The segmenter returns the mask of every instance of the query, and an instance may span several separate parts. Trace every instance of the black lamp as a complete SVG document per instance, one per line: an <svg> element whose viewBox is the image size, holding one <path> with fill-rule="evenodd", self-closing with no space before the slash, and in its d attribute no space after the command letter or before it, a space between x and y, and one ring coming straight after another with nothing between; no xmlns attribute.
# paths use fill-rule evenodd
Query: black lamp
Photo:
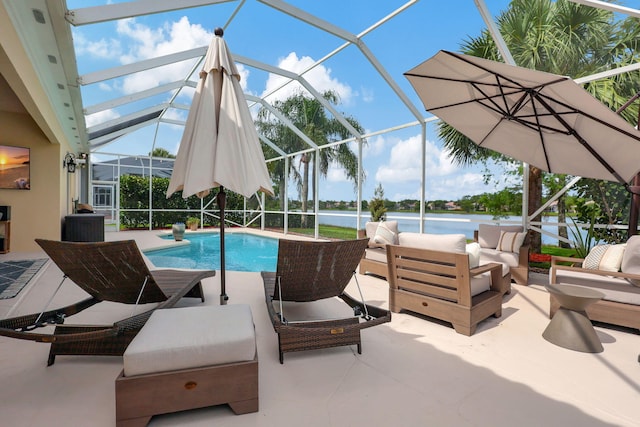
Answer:
<svg viewBox="0 0 640 427"><path fill-rule="evenodd" d="M68 173L75 173L76 167L76 158L75 154L71 153L67 153L63 161L63 168L66 167Z"/></svg>

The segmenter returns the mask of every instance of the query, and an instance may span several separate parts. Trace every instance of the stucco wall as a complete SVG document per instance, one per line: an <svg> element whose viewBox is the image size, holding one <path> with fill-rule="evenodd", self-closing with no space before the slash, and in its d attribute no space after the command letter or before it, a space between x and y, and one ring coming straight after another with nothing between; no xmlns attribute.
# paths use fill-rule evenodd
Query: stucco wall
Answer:
<svg viewBox="0 0 640 427"><path fill-rule="evenodd" d="M61 219L66 213L66 200L72 200L67 195L67 173L62 168L63 151L59 144L53 144L47 140L44 134L28 114L9 113L0 111L0 144L30 148L30 190L18 190L0 189L0 205L11 205L11 252L32 252L40 249L34 241L35 237L60 240L61 236ZM71 192L75 192L75 183L73 179Z"/></svg>

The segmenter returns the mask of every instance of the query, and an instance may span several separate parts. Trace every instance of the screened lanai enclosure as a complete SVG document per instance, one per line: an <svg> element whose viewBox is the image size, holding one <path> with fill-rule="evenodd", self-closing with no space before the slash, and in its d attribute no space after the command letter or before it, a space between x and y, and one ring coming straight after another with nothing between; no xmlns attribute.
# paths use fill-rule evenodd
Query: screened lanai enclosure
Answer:
<svg viewBox="0 0 640 427"><path fill-rule="evenodd" d="M215 27L221 27L241 75L241 84L258 130L275 195L229 196L226 220L228 225L276 228L287 232L292 228L306 228L318 238L320 224L329 218L341 218L341 225L360 229L371 216L365 206L379 184L384 188L386 199L417 201L416 214L409 219L420 232L429 231L431 222L425 200L448 199L453 187L459 195L494 191L494 187L482 187L482 173L476 170L447 177L453 163L439 141L436 116L429 115L403 74L442 49L455 51L471 36L479 36L484 30L497 46L502 62L515 63L495 20L509 5L509 0L442 2L417 1L368 1L194 0L168 1L29 0L6 3L14 19L24 23L24 40L34 40L32 56L52 94L60 100L61 113L70 116L69 139L76 143L72 157L80 166L74 176L81 190L77 202L92 204L116 228L162 228L195 215L204 226L219 224L219 212L213 200L216 192L202 199L195 197L183 200L179 194L167 198L165 194L203 60ZM570 3L610 11L619 19L640 17L640 11L621 2L613 3L591 0L575 0ZM580 84L624 73L638 73L640 64L636 63L579 78ZM530 221L556 201L553 196L537 213L510 220L545 233L541 224ZM527 212L527 192L523 190L523 212ZM524 164L524 186L527 186L528 165Z"/></svg>

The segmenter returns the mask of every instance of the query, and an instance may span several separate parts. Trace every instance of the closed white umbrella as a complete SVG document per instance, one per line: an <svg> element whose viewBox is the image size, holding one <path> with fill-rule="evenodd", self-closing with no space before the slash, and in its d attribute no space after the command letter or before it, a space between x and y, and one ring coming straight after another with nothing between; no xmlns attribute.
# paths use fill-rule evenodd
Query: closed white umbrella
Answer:
<svg viewBox="0 0 640 427"><path fill-rule="evenodd" d="M167 198L180 189L184 198L195 195L202 198L209 194L212 188L221 187L217 197L221 218L220 236L221 242L221 304L225 304L227 300L225 281L224 230L225 188L248 197L259 191L272 194L272 187L259 139L239 81L240 77L230 52L222 37L223 29L217 28L206 55L198 84L191 105L167 193Z"/></svg>

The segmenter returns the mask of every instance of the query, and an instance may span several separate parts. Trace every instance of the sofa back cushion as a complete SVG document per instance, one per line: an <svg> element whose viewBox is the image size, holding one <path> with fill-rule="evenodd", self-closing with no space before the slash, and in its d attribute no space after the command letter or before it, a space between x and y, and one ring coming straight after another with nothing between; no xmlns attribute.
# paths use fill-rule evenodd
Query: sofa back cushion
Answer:
<svg viewBox="0 0 640 427"><path fill-rule="evenodd" d="M378 223L374 238L374 242L379 245L385 245L390 244L394 245L398 244L398 225L397 221L382 221Z"/></svg>
<svg viewBox="0 0 640 427"><path fill-rule="evenodd" d="M526 237L526 232L513 232L501 230L499 240L496 249L500 251L511 252L517 253L522 245Z"/></svg>
<svg viewBox="0 0 640 427"><path fill-rule="evenodd" d="M593 269L616 272L620 270L624 252L625 252L625 244L600 244L602 245L597 245L592 248L586 257L583 263L583 269Z"/></svg>
<svg viewBox="0 0 640 427"><path fill-rule="evenodd" d="M464 234L426 234L407 232L399 233L399 245L402 246L433 250L449 252L464 253L466 252L466 238Z"/></svg>
<svg viewBox="0 0 640 427"><path fill-rule="evenodd" d="M365 234L368 239L369 237L369 241L368 246L371 248L384 246L385 245L376 244L374 239L379 223L380 222L372 222L370 221L365 223Z"/></svg>
<svg viewBox="0 0 640 427"><path fill-rule="evenodd" d="M475 242L465 244L467 249L465 249L469 256L469 268L477 268L480 264L481 249L479 243Z"/></svg>
<svg viewBox="0 0 640 427"><path fill-rule="evenodd" d="M503 226L487 224L479 224L478 231L478 242L482 248L488 248L495 249L497 246L501 235L501 231L510 232L523 232L523 226Z"/></svg>
<svg viewBox="0 0 640 427"><path fill-rule="evenodd" d="M634 235L629 238L624 252L621 264L621 272L640 275L640 235ZM635 286L640 286L640 281L633 279L629 279L629 282Z"/></svg>

